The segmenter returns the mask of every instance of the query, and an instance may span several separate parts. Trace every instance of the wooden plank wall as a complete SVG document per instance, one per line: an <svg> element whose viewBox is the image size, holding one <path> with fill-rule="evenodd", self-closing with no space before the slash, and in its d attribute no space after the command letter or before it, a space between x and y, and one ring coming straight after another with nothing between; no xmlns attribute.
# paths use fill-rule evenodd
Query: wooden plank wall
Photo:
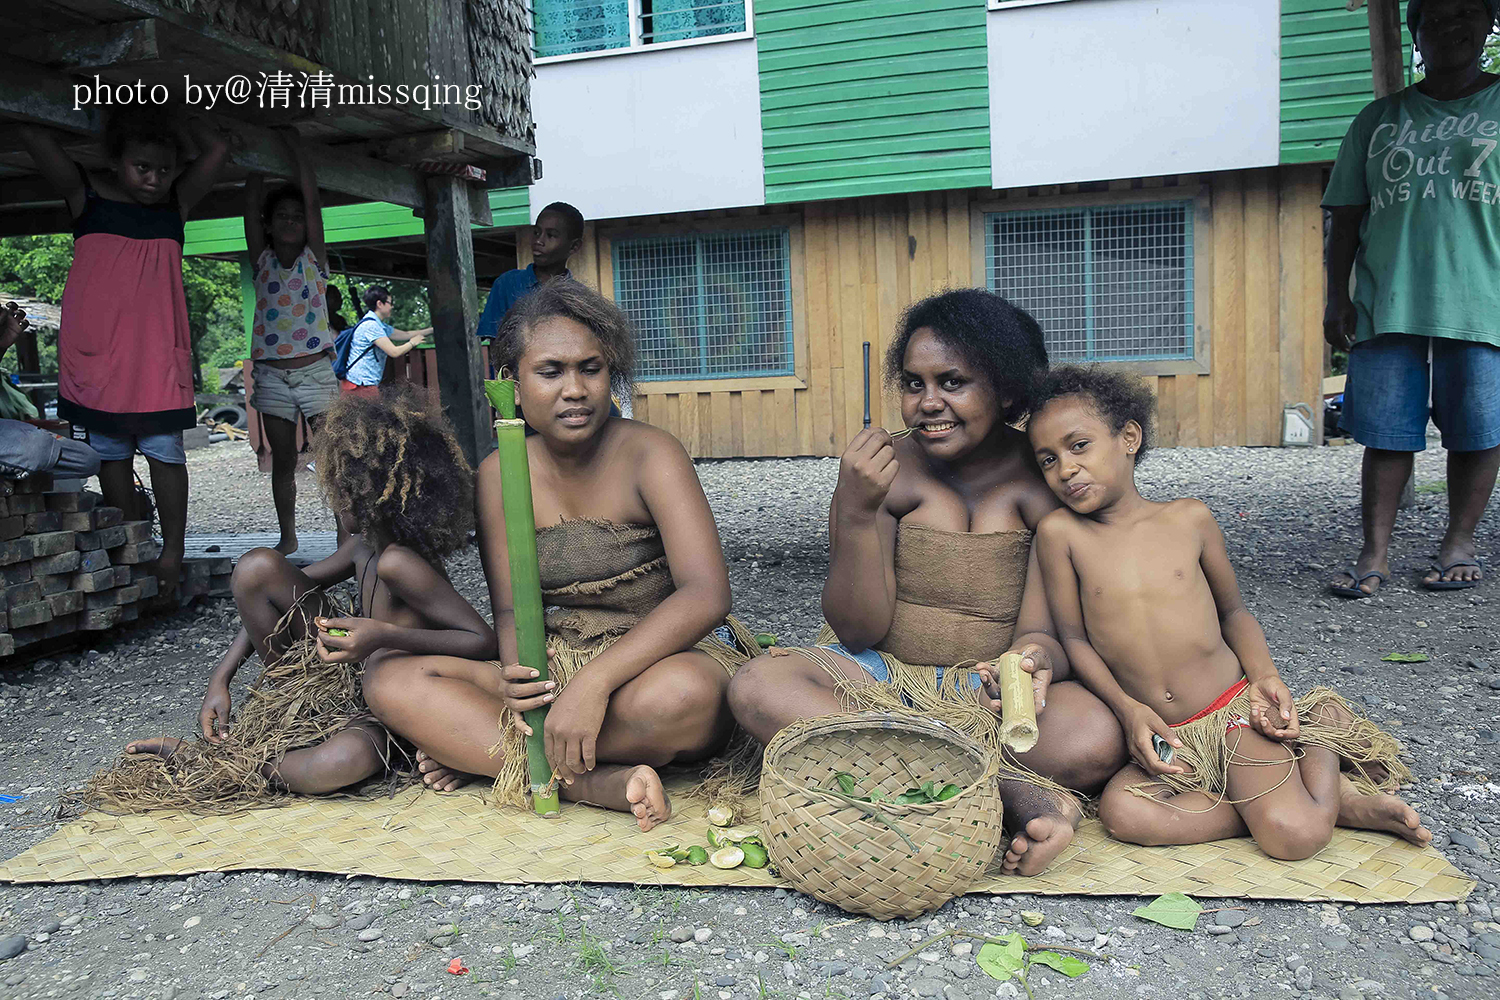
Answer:
<svg viewBox="0 0 1500 1000"><path fill-rule="evenodd" d="M812 202L800 206L803 231L803 271L808 362L804 387L747 388L743 383L700 382L688 391L636 394L634 416L673 432L694 457L837 456L862 426L863 394L862 344L871 343L872 417L888 428L901 426L895 397L883 391L880 363L903 310L914 301L945 288L982 284L984 275L974 273L970 207L976 202L1034 200L1079 193L1079 184L1005 191L951 191ZM1208 241L1207 263L1195 276L1197 327L1210 335L1210 372L1147 378L1159 397L1158 438L1161 446L1278 445L1283 402L1308 402L1321 419L1323 266L1322 262L1321 167L1300 165L1178 178L1149 178L1086 186L1081 190L1206 187L1210 193L1209 224L1195 227L1195 242ZM571 262L575 276L613 297L606 243L598 234L641 224L785 213L786 205L766 208L590 223L582 250ZM530 229L518 229L519 267L529 262Z"/></svg>

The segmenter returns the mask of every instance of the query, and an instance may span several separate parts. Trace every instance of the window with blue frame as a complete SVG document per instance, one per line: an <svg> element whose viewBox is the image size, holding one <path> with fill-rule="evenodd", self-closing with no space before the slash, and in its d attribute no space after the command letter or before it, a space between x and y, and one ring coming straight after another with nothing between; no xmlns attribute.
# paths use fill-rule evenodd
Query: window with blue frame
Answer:
<svg viewBox="0 0 1500 1000"><path fill-rule="evenodd" d="M1050 358L1059 362L1187 360L1194 356L1194 299L1193 202L1187 199L1155 203L990 213L985 215L987 287L1024 307L1041 324Z"/></svg>
<svg viewBox="0 0 1500 1000"><path fill-rule="evenodd" d="M615 301L635 324L638 338L638 376L640 380L680 380L791 375L795 371L788 229L763 230L615 240L612 249Z"/></svg>
<svg viewBox="0 0 1500 1000"><path fill-rule="evenodd" d="M535 54L538 58L655 45L747 31L746 0L533 0Z"/></svg>

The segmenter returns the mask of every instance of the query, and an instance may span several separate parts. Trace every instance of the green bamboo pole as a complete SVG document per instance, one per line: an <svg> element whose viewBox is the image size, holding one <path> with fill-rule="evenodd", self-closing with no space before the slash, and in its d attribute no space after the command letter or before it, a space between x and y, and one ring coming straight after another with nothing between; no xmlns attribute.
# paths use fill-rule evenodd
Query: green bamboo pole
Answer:
<svg viewBox="0 0 1500 1000"><path fill-rule="evenodd" d="M524 420L516 418L515 383L509 380L487 380L484 384L486 396L501 417L495 423L503 499L503 508L511 583L511 596L519 663L537 670L540 682L549 679L544 620ZM526 742L529 780L535 813L541 816L557 816L560 810L559 796L546 755L543 735L547 708L543 707L524 713L525 721L532 731Z"/></svg>

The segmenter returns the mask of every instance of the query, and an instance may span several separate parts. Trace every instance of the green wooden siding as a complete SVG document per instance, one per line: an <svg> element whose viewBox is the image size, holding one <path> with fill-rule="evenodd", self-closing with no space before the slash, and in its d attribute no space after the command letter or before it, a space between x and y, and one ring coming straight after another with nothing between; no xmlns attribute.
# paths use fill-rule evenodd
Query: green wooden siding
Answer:
<svg viewBox="0 0 1500 1000"><path fill-rule="evenodd" d="M1281 0L1281 163L1332 162L1353 117L1374 98L1367 10L1349 11L1346 0ZM1411 41L1404 27L1406 2L1401 3L1407 81L1411 78Z"/></svg>
<svg viewBox="0 0 1500 1000"><path fill-rule="evenodd" d="M424 222L407 208L387 203L359 203L325 208L323 212L326 242L333 245L422 235ZM245 251L242 217L190 221L186 225L185 255ZM529 188L523 186L490 190L489 195L494 227L522 226L530 223Z"/></svg>
<svg viewBox="0 0 1500 1000"><path fill-rule="evenodd" d="M767 204L990 185L991 171L985 4L977 0L757 0L754 9L758 52Z"/></svg>

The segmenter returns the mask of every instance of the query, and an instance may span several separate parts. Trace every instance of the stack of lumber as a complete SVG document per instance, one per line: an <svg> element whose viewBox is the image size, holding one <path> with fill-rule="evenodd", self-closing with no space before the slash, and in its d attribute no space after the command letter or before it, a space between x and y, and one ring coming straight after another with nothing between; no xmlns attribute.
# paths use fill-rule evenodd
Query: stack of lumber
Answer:
<svg viewBox="0 0 1500 1000"><path fill-rule="evenodd" d="M160 554L160 543L152 539L151 521L125 521L121 509L104 506L98 494L75 489L55 489L49 476L32 476L21 480L0 479L0 657L30 644L79 631L100 631L138 618L145 604L157 595L158 583L149 566Z"/></svg>
<svg viewBox="0 0 1500 1000"><path fill-rule="evenodd" d="M198 596L221 597L232 597L231 580L235 562L233 557L223 557L184 559L180 587L180 596L184 605Z"/></svg>

